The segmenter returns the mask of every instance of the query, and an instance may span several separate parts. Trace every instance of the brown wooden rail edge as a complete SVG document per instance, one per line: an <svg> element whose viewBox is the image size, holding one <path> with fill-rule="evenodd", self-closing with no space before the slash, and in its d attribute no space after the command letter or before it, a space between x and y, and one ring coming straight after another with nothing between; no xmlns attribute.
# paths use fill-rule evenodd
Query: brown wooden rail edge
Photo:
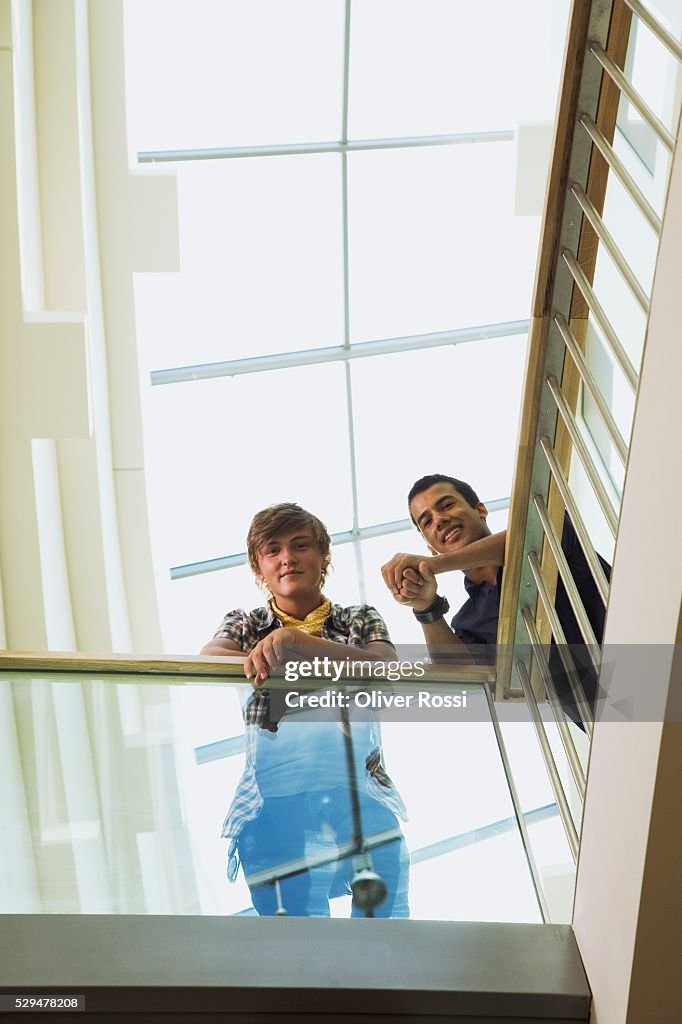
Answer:
<svg viewBox="0 0 682 1024"><path fill-rule="evenodd" d="M118 654L97 654L73 652L29 652L8 650L0 652L0 671L27 672L53 672L106 675L110 674L127 675L176 677L178 681L191 677L210 677L217 679L244 680L242 667L245 659L239 655L221 657L207 656L181 656L163 657L158 655ZM464 682L474 684L495 683L495 671L493 667L480 665L444 666L426 664L422 681ZM348 680L357 684L356 677Z"/></svg>

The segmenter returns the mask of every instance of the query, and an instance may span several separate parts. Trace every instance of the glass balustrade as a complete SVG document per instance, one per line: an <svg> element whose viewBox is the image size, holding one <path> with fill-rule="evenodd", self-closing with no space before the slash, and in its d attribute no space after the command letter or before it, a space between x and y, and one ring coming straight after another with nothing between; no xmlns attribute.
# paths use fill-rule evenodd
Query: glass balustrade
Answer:
<svg viewBox="0 0 682 1024"><path fill-rule="evenodd" d="M423 679L371 689L332 687L313 694L344 694L349 708L297 708L293 682L283 691L273 686L267 724L243 726L242 705L253 694L236 664L224 675L30 671L3 671L0 675L2 838L0 845L0 912L5 913L252 915L257 911L310 916L399 916L421 919L535 922L542 918L481 676L474 682L446 682L431 668ZM548 787L531 783L539 768L527 760L520 726L504 725L508 742L522 741L514 753L527 827L546 836L541 875L561 861L552 830L561 831ZM226 877L230 842L220 832L235 793L239 797L230 823L242 862L233 882ZM366 709L362 702L389 702L392 694L408 698L409 707ZM363 891L371 903L377 888L389 894L374 910L363 903ZM360 873L360 885L352 908L349 884ZM433 707L447 697L458 707Z"/></svg>

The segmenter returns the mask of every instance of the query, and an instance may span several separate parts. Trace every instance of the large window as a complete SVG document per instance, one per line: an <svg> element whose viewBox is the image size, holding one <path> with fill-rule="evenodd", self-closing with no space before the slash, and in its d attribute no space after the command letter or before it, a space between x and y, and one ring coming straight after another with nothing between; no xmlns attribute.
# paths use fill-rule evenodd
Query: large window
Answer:
<svg viewBox="0 0 682 1024"><path fill-rule="evenodd" d="M502 529L511 485L528 318L540 223L547 151L520 146L518 125L545 124L550 138L568 7L566 0L494 0L484 9L460 0L198 0L135 0L126 4L126 63L129 143L137 162L166 161L178 179L180 272L136 274L135 299L145 418L145 456L165 646L169 654L197 651L229 607L263 602L244 563L245 534L252 514L268 503L295 499L322 517L336 537L330 595L339 601L378 603L397 642L422 638L411 616L390 601L377 570L396 549L423 549L407 518L405 495L417 476L438 471L469 479L492 508L491 526ZM529 212L528 180L539 182ZM448 593L456 601L461 584L454 577Z"/></svg>

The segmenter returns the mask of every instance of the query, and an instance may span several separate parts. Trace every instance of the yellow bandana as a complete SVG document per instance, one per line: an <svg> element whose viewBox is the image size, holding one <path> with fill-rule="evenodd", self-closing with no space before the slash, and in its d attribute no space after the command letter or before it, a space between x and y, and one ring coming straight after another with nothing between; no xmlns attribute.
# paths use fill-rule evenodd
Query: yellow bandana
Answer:
<svg viewBox="0 0 682 1024"><path fill-rule="evenodd" d="M320 636L324 623L330 612L331 608L331 600L324 598L323 603L308 614L303 621L293 617L282 611L277 605L274 599L270 600L270 605L274 613L281 622L283 627L292 627L312 636Z"/></svg>

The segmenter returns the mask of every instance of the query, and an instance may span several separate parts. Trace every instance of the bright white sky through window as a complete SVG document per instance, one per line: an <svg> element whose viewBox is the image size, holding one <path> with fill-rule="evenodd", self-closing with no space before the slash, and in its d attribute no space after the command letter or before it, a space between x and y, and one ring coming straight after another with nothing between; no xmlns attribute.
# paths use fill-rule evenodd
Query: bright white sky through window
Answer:
<svg viewBox="0 0 682 1024"><path fill-rule="evenodd" d="M451 0L353 0L349 35L347 138L353 140L423 139L423 145L338 152L179 161L167 166L177 176L180 272L136 274L135 293L145 415L145 443L152 529L166 649L175 653L194 651L225 607L259 599L255 589L238 597L236 569L218 572L224 602L216 604L216 579L207 573L194 582L169 580L169 567L239 553L252 512L277 500L301 500L339 533L406 518L404 496L416 476L438 470L471 479L485 500L506 499L510 490L525 341L518 329L501 338L323 365L301 366L149 388L151 370L267 356L522 321L528 318L545 170L523 165L513 134L519 124L552 122L568 7L566 0L498 0L486 5L484 25L478 5ZM343 133L345 4L339 0L197 0L137 0L126 4L126 65L130 153L285 146L338 141ZM349 596L376 593L375 541L336 549ZM534 215L519 215L515 205L518 172L536 176L539 186ZM381 605L399 642L419 638L414 623L384 600ZM420 543L415 534L381 541L382 553ZM471 133L473 141L432 147L430 137ZM479 137L486 132L503 133L497 142ZM349 409L355 430L351 448Z"/></svg>
<svg viewBox="0 0 682 1024"><path fill-rule="evenodd" d="M552 125L556 103L569 0L488 0L352 0L349 35L343 0L126 0L127 133L131 157L156 152L178 181L179 272L136 274L134 285L144 415L145 465L165 650L176 655L197 652L230 608L263 604L246 565L170 580L170 568L241 553L253 512L270 503L294 499L324 518L331 532L354 533L356 540L336 546L328 594L343 604L365 600L379 607L397 644L422 640L413 616L389 600L378 567L397 550L422 550L416 531L372 535L372 529L406 519L405 495L416 477L438 471L468 479L487 502L510 494L526 338L548 156L518 149L518 125ZM248 371L151 387L150 374L171 368L248 360ZM197 746L223 737L229 710L199 714L191 724L185 707L177 713ZM532 895L520 907L501 909L484 884L469 917L537 920ZM556 819L548 827L543 859L556 866L569 856ZM433 334L472 331L489 326L488 339L434 346ZM439 890L428 884L415 895L415 916L433 916ZM383 353L360 359L338 359L339 349L379 342ZM452 575L446 591L454 608L463 597L461 577ZM547 786L527 797L528 808L553 803ZM385 741L399 773L401 738L387 733ZM508 810L480 803L481 820L491 822ZM240 895L228 898L220 885L222 912L238 911ZM204 846L210 877L224 852ZM222 150L217 159L195 159L190 150ZM506 525L504 507L489 518L494 531ZM319 349L337 350L333 361L314 362ZM216 767L216 798L224 785L222 768ZM468 828L467 820L452 819L450 832ZM282 357L274 369L253 361ZM434 838L419 834L411 846Z"/></svg>

